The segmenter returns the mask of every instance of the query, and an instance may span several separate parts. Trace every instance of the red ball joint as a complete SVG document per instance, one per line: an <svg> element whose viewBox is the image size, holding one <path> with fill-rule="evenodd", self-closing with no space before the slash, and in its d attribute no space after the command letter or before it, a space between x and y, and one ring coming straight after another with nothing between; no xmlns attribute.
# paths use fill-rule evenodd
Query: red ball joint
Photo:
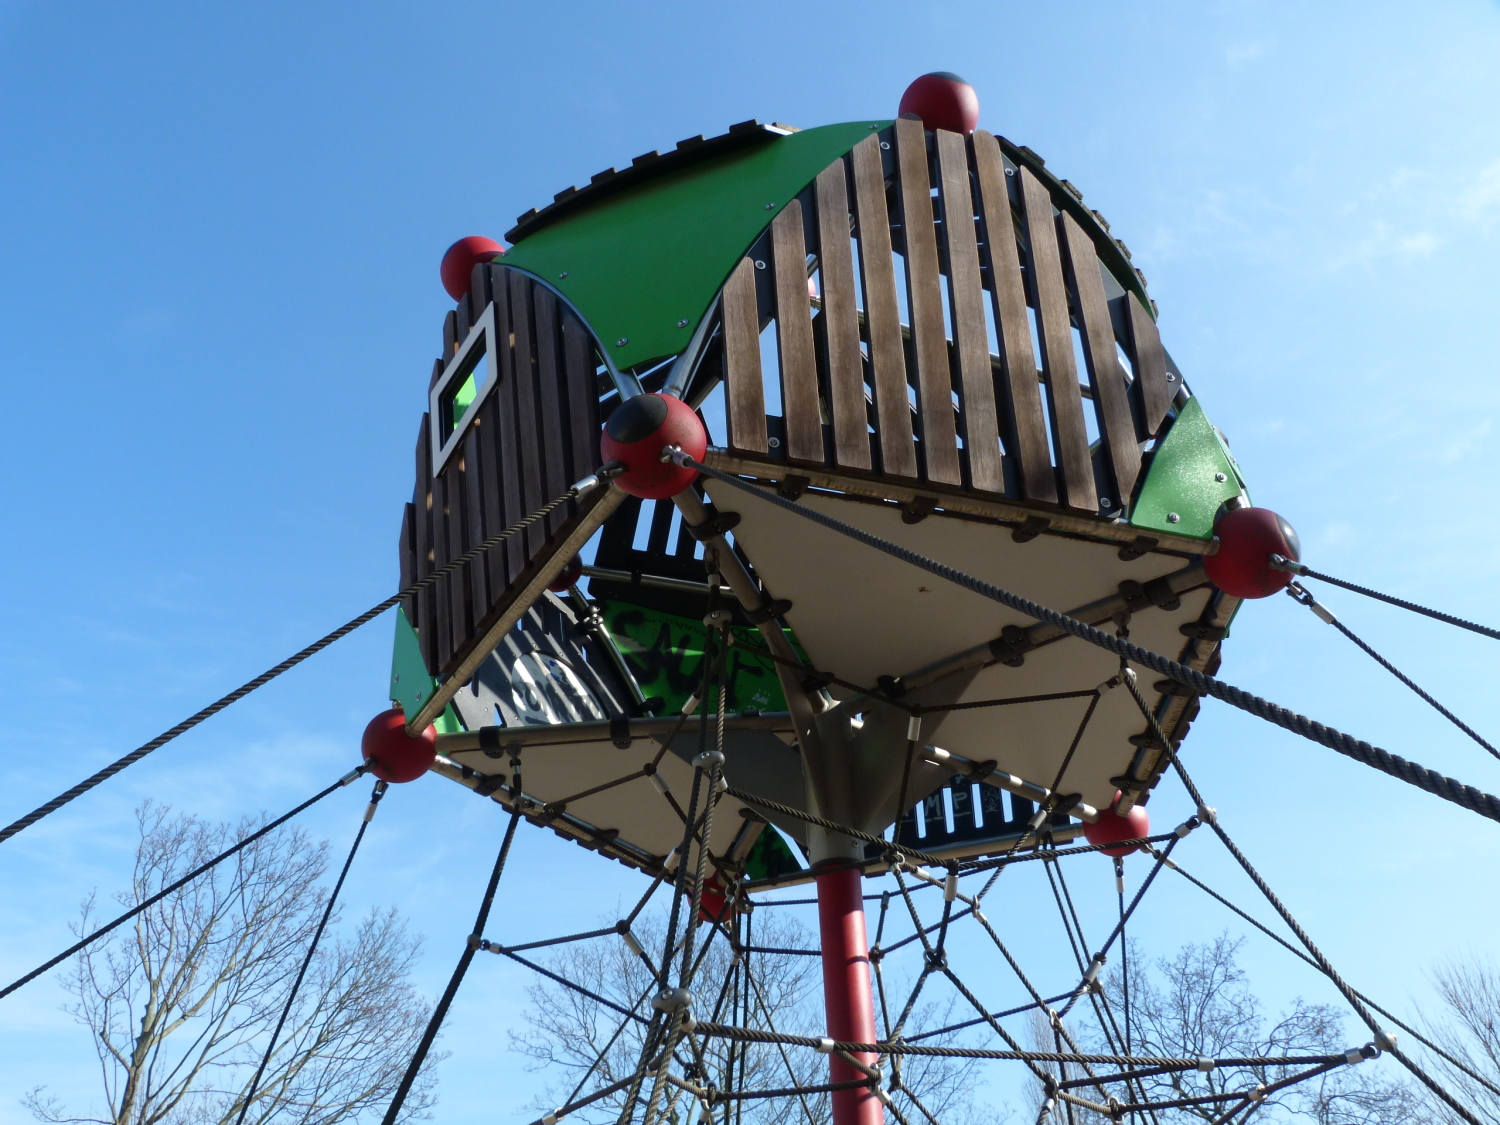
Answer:
<svg viewBox="0 0 1500 1125"><path fill-rule="evenodd" d="M630 495L648 499L669 499L694 483L696 471L661 458L668 446L678 446L693 459L701 461L707 449L707 434L695 411L680 399L657 393L637 395L623 403L610 415L601 436L601 455L606 462L617 461L626 469L617 479L619 486Z"/></svg>
<svg viewBox="0 0 1500 1125"><path fill-rule="evenodd" d="M1239 598L1260 598L1272 595L1287 586L1294 575L1271 566L1270 555L1278 554L1291 561L1300 560L1300 544L1297 534L1284 519L1267 508L1245 507L1225 511L1216 522L1214 530L1219 542L1218 552L1204 558L1206 574L1221 591Z"/></svg>
<svg viewBox="0 0 1500 1125"><path fill-rule="evenodd" d="M977 126L979 118L979 102L973 87L959 76L950 72L933 72L919 77L907 88L900 101L898 113L902 117L913 116L920 118L927 130L943 129L966 135L971 134Z"/></svg>
<svg viewBox="0 0 1500 1125"><path fill-rule="evenodd" d="M1117 844L1122 841L1141 839L1150 835L1149 813L1138 803L1122 816L1112 807L1100 810L1096 822L1083 824L1084 835L1091 845ZM1139 846L1103 847L1102 854L1114 857L1122 857L1135 850ZM1114 800L1118 802L1120 795L1117 791Z"/></svg>
<svg viewBox="0 0 1500 1125"><path fill-rule="evenodd" d="M440 275L444 289L454 301L460 300L470 290L472 271L476 264L491 262L505 253L503 246L492 239L482 236L468 236L458 240L448 248L443 257L440 268Z"/></svg>
<svg viewBox="0 0 1500 1125"><path fill-rule="evenodd" d="M583 564L580 556L574 555L562 572L548 584L548 590L554 593L562 593L573 587L582 575Z"/></svg>
<svg viewBox="0 0 1500 1125"><path fill-rule="evenodd" d="M434 763L436 755L436 730L430 724L419 737L410 737L405 730L406 716L399 707L378 714L367 726L362 737L361 749L364 760L371 765L370 772L379 779L392 783L410 782L423 775Z"/></svg>

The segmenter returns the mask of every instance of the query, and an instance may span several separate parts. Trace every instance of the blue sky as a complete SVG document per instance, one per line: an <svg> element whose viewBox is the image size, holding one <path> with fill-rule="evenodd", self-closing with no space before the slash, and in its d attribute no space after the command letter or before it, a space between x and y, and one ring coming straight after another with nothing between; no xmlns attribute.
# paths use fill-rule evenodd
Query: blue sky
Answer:
<svg viewBox="0 0 1500 1125"><path fill-rule="evenodd" d="M517 214L607 166L750 117L808 126L891 114L907 82L930 69L957 70L978 89L984 127L1034 148L1106 215L1149 279L1166 344L1236 451L1258 501L1292 520L1315 567L1494 624L1500 555L1495 480L1500 223L1500 8L1490 2L1273 4L766 3L754 4L0 4L0 363L11 420L3 448L0 677L12 706L0 762L4 820L31 807L391 592L415 432L447 302L436 277L441 250L461 234L503 234ZM1206 704L1186 756L1224 821L1353 983L1406 1013L1429 998L1427 975L1444 957L1491 950L1500 912L1491 874L1500 828L1220 705ZM11 978L64 945L78 900L123 885L134 808L146 795L215 818L288 808L354 763L360 728L383 704L391 625L380 621L0 849L0 976ZM1300 606L1279 597L1240 614L1224 678L1491 791L1500 790L1500 767ZM432 777L390 795L351 879L348 909L398 903L428 940L420 983L435 994L456 956L503 823L468 793ZM519 1121L535 1083L502 1048L523 979L488 963L473 972L449 1023L441 1121ZM1352 627L1488 736L1500 648L1334 590L1324 600ZM16 1096L38 1082L86 1101L97 1081L88 1042L46 980L0 1004L0 1125L27 1120ZM509 910L551 933L611 913L640 880L533 831L518 847ZM1144 907L1140 936L1160 951L1219 932L1226 918L1170 885ZM1269 1004L1330 993L1261 942L1245 956ZM1254 894L1203 833L1185 845L1184 863L1249 906ZM353 793L319 807L306 823L342 849L364 798ZM1021 881L988 913L1023 929L1039 901ZM1187 814L1186 799L1169 786L1151 806L1161 824Z"/></svg>

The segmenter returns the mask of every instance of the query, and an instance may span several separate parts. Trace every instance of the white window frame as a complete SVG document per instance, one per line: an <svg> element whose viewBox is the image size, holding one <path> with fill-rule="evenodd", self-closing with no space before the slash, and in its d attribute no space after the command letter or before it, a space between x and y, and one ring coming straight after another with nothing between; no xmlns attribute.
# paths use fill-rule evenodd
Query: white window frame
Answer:
<svg viewBox="0 0 1500 1125"><path fill-rule="evenodd" d="M490 303L471 328L429 393L429 410L431 418L432 476L438 475L461 443L466 432L485 400L498 384L501 375L494 305ZM487 361L488 378L476 390L475 398L455 422L452 432L445 438L442 432L442 409L443 395L455 380L468 377L478 362L472 358L477 350Z"/></svg>

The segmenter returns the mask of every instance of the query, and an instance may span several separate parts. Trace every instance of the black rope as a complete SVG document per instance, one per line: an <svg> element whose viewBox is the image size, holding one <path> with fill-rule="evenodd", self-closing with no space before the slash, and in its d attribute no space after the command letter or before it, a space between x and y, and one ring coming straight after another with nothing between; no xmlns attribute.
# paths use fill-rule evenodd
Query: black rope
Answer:
<svg viewBox="0 0 1500 1125"><path fill-rule="evenodd" d="M1289 563L1285 569L1300 576L1327 582L1344 589L1495 639L1500 639L1500 631L1364 587L1311 569L1299 563Z"/></svg>
<svg viewBox="0 0 1500 1125"><path fill-rule="evenodd" d="M1398 669L1351 630L1340 620L1329 613L1330 623L1346 637L1417 695L1482 747L1495 758L1500 759L1499 750Z"/></svg>
<svg viewBox="0 0 1500 1125"><path fill-rule="evenodd" d="M1186 771L1132 677L1127 677L1125 683L1153 733L1160 742L1189 794L1212 829L1242 869L1316 962L1319 969L1334 985L1357 1015L1377 1036L1385 1037L1377 1021L1352 988L1343 979L1253 865L1218 822L1218 816L1209 812L1200 792ZM1383 1048L1396 1057L1412 1074L1470 1125L1482 1125L1478 1118L1461 1104L1417 1063L1386 1038Z"/></svg>
<svg viewBox="0 0 1500 1125"><path fill-rule="evenodd" d="M0 830L0 844L226 708L397 605L406 598L434 584L441 578L544 517L557 507L581 494L581 488L577 485L523 519L361 614L244 684Z"/></svg>
<svg viewBox="0 0 1500 1125"><path fill-rule="evenodd" d="M801 506L684 456L681 462L723 482L922 569L1183 684L1204 695L1209 695L1490 819L1500 821L1500 798L1292 711L1187 666L988 583L815 510Z"/></svg>
<svg viewBox="0 0 1500 1125"><path fill-rule="evenodd" d="M470 964L479 947L480 938L491 908L521 816L520 782L518 777L515 784L516 801L472 930L453 974L429 1021L422 1037L383 1119L383 1125L394 1125L406 1098L420 1070Z"/></svg>
<svg viewBox="0 0 1500 1125"><path fill-rule="evenodd" d="M241 1125L254 1099L265 1070L271 1060L282 1031L291 1011L307 970L312 961L323 933L332 916L345 880L376 808L388 788L388 783L382 780L375 783L370 803L357 831L356 836L299 968L262 1059L245 1093L235 1124Z"/></svg>
<svg viewBox="0 0 1500 1125"><path fill-rule="evenodd" d="M0 990L0 999L5 997L107 934L267 834L340 788L352 782L366 770L361 766L286 813L265 825L217 856L201 865L108 923L98 928L59 954Z"/></svg>

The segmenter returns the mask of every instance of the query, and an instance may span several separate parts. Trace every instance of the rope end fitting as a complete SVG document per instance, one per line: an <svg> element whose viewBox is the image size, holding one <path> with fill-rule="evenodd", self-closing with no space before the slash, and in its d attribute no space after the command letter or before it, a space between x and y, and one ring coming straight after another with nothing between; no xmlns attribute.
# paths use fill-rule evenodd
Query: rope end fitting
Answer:
<svg viewBox="0 0 1500 1125"><path fill-rule="evenodd" d="M1309 568L1301 563L1289 559L1282 555L1273 552L1269 556L1269 563L1272 569L1278 570L1300 576L1305 576L1309 574Z"/></svg>

